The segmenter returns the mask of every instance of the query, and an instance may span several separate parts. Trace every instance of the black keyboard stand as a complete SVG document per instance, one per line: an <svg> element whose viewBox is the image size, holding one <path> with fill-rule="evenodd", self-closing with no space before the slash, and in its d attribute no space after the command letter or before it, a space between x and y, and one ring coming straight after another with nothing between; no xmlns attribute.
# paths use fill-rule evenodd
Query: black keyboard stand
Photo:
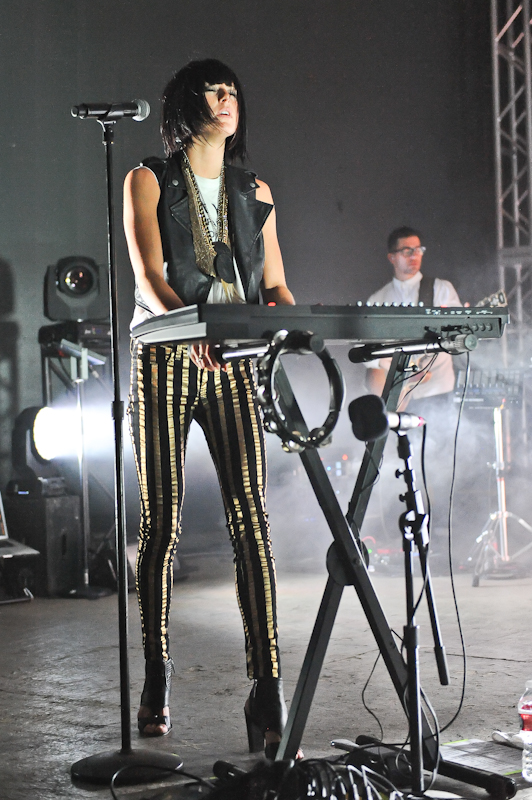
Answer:
<svg viewBox="0 0 532 800"><path fill-rule="evenodd" d="M286 727L275 760L294 759L299 748L345 585L354 587L374 636L401 704L405 709L405 691L408 681L407 665L396 644L366 567L360 532L386 442L384 437L367 445L346 516L342 511L321 460L316 449L306 449L300 453L301 460L334 539L327 556L328 579L291 704ZM501 799L513 797L518 789L512 778L456 764L440 758L436 741L424 713L421 708L421 728L423 757L425 769L432 770L437 768L439 774L485 789L492 795ZM280 364L276 377L280 405L290 428L309 433L285 372ZM383 394L388 410L396 410L403 382L403 377L408 367L409 355L398 351L393 357Z"/></svg>

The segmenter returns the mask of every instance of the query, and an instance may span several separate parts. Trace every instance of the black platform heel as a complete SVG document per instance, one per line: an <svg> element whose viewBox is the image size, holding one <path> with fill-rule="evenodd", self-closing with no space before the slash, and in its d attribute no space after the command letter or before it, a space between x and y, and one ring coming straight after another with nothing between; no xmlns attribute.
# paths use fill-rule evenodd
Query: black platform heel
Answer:
<svg viewBox="0 0 532 800"><path fill-rule="evenodd" d="M163 709L169 705L172 675L175 671L173 659L166 660L146 661L146 677L140 703L151 711L151 715L138 718L138 728L141 735L148 737L154 737L167 735L172 727L170 716L160 713ZM165 732L146 732L145 728L150 725L159 726L165 725L167 729Z"/></svg>
<svg viewBox="0 0 532 800"><path fill-rule="evenodd" d="M265 741L267 733L277 734L281 738L287 719L287 709L284 697L282 679L268 677L255 680L249 697L244 707L249 747L251 753L259 752L263 750L266 758L274 759L278 749L279 741Z"/></svg>

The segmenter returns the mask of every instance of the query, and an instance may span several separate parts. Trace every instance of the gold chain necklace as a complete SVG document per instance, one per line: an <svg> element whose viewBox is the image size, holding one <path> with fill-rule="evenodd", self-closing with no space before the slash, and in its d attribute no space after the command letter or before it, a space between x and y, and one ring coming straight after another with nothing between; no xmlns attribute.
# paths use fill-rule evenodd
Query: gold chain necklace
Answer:
<svg viewBox="0 0 532 800"><path fill-rule="evenodd" d="M234 292L235 273L229 235L228 214L228 201L225 183L225 166L222 162L217 214L217 241L213 241L211 234L203 201L196 179L186 152L182 150L182 167L188 194L188 200L195 256L197 266L204 274L221 279L225 291L230 297Z"/></svg>

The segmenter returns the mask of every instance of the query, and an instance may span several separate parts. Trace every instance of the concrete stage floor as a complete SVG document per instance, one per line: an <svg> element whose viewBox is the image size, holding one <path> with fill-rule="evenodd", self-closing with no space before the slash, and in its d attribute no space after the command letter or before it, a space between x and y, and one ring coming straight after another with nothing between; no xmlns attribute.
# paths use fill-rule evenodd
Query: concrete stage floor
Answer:
<svg viewBox="0 0 532 800"><path fill-rule="evenodd" d="M36 599L30 603L0 606L2 645L0 654L1 728L0 798L8 800L111 797L107 787L72 786L69 771L72 763L85 756L120 748L117 600L115 595L98 600ZM232 580L230 558L219 555L184 564L192 568L186 580L175 582L171 634L177 670L173 685L171 735L159 740L139 740L134 730L133 746L179 753L187 771L209 777L215 759L224 759L249 769L258 760L247 753L243 707L249 688L244 669L243 636ZM442 742L474 737L489 740L494 729L518 730L516 703L527 679L532 678L531 635L532 579L482 580L479 588L472 588L470 575L460 574L455 581L467 652L467 682L464 705L460 716L442 736ZM302 744L306 757L334 755L328 743L332 737L356 738L361 733L379 736L378 725L362 705L361 692L379 652L353 589L346 588ZM279 608L283 670L288 701L292 695L326 581L325 568L313 573L290 573L279 568ZM435 669L430 632L424 605L417 619L421 627L421 672L423 687L437 711L442 727L453 717L460 699L463 665L449 578L435 577L434 589L452 677L450 687L440 688ZM382 722L385 740L399 742L405 738L407 724L381 659L366 690L366 703ZM391 627L400 634L404 621L404 585L402 577L377 574L372 578ZM144 674L137 606L134 595L130 595L130 649L132 716L134 720ZM166 789L131 787L119 790L125 797L175 797L166 781ZM483 790L446 780L439 786L467 797L487 797ZM519 791L518 798L532 797L532 786Z"/></svg>

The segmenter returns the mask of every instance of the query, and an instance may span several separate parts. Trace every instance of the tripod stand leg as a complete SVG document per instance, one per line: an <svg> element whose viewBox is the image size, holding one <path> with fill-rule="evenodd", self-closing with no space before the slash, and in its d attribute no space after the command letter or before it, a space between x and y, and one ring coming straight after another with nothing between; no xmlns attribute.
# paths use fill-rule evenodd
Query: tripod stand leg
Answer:
<svg viewBox="0 0 532 800"><path fill-rule="evenodd" d="M491 519L488 527L482 534L478 546L478 554L475 561L472 583L472 587L478 587L482 576L490 573L495 567L497 562L501 560L499 552L497 548L497 541L495 533L498 517Z"/></svg>
<svg viewBox="0 0 532 800"><path fill-rule="evenodd" d="M523 528L529 533L532 534L532 527L526 521L515 514L507 511L506 515L508 519L513 519ZM532 542L529 543L514 553L513 552L512 559L515 560L519 558L519 557L532 548Z"/></svg>

